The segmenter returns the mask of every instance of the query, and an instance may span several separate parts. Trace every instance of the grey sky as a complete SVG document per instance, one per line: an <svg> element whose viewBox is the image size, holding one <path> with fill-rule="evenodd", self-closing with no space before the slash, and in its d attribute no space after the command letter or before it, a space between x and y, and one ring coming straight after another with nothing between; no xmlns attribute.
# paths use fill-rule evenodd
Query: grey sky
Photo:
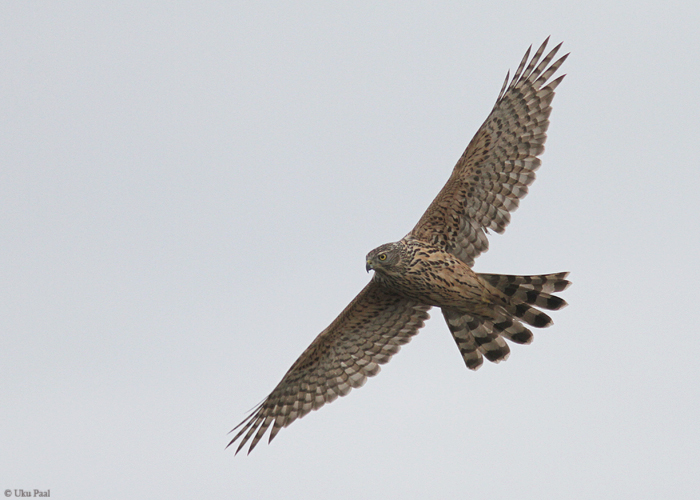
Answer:
<svg viewBox="0 0 700 500"><path fill-rule="evenodd" d="M700 332L696 323L699 232L700 5L695 2L415 2L393 3L272 2L118 3L7 2L0 5L0 136L0 489L51 489L51 498L482 498L496 499L627 498L697 498L700 493L700 367ZM514 70L528 45L538 45L548 34L571 55L561 70L568 75L557 90L543 167L505 234L491 236L491 250L476 261L477 271L527 274L570 270L573 286L562 294L570 304L526 347L515 346L507 362L468 371L437 309L423 331L362 388L284 429L270 446L261 443L249 457L226 449L228 431L272 389L300 353L365 285L364 254L410 230L447 179L453 165L493 105L507 70Z"/></svg>

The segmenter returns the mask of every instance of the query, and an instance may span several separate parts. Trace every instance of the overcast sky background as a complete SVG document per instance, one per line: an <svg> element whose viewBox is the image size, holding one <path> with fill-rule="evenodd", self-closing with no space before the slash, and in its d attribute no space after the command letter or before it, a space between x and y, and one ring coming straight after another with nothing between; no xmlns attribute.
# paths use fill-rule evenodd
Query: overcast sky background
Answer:
<svg viewBox="0 0 700 500"><path fill-rule="evenodd" d="M122 2L116 3L4 1L0 6L0 415L0 489L49 489L56 499L193 498L478 498L501 499L621 498L697 498L700 493L700 330L698 326L700 137L700 5L696 2L350 2ZM447 179L456 160L491 109L508 69L514 70L527 47L549 36L571 54L561 70L568 75L557 90L543 163L535 183L503 236L491 235L491 250L476 261L477 271L522 274L571 271L572 287L563 294L571 306L553 314L554 327L537 331L533 345L513 347L508 362L467 371L438 309L419 335L362 388L285 428L270 446L262 442L249 457L226 448L229 432L276 384L300 353L368 281L363 256L379 244L399 239L412 228Z"/></svg>

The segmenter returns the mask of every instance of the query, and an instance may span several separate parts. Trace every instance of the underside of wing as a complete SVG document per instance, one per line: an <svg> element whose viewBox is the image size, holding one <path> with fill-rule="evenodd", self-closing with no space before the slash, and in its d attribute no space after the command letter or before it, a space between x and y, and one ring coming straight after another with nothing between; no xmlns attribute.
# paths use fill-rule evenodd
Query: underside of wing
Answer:
<svg viewBox="0 0 700 500"><path fill-rule="evenodd" d="M565 75L549 80L569 54L552 62L561 44L557 46L541 59L547 44L546 40L529 61L530 48L526 53L512 79L507 76L494 108L457 163L448 181L410 234L414 237L440 246L469 265L473 265L474 259L489 248L486 232L490 229L502 234L510 220L510 213L518 207L519 200L527 194L529 185L535 180L535 171L540 165L539 155L543 153L554 91Z"/></svg>
<svg viewBox="0 0 700 500"><path fill-rule="evenodd" d="M237 454L252 437L248 454L252 451L271 425L270 442L282 427L286 427L295 420L350 392L351 388L361 387L367 378L378 374L381 365L389 361L394 354L417 333L429 316L427 312L430 307L388 292L378 283L371 281L333 322L328 328L323 331L301 355L268 397L242 422L232 432L239 430L228 446L240 439Z"/></svg>

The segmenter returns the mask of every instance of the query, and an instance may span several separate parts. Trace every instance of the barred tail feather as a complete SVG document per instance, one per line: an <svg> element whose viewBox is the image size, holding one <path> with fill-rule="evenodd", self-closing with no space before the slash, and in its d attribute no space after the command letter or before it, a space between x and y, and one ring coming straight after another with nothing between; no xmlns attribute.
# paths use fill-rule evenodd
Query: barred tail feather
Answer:
<svg viewBox="0 0 700 500"><path fill-rule="evenodd" d="M565 290L572 283L566 279L568 272L561 272L553 274L529 276L506 275L492 274L479 274L479 276L487 282L507 295L511 296L520 289L537 291L547 293L559 292Z"/></svg>
<svg viewBox="0 0 700 500"><path fill-rule="evenodd" d="M527 328L519 321L516 319L504 316L494 323L494 328L498 330L503 337L515 343L522 344L530 344L534 337L531 331Z"/></svg>
<svg viewBox="0 0 700 500"><path fill-rule="evenodd" d="M445 309L441 310L451 333L459 349L463 359L467 367L472 370L478 369L483 363L483 358L476 341L472 332L479 324L474 317Z"/></svg>
<svg viewBox="0 0 700 500"><path fill-rule="evenodd" d="M523 321L529 325L539 328L550 327L553 323L552 319L546 314L524 303L518 303L516 304L510 304L505 307L506 311L513 316Z"/></svg>

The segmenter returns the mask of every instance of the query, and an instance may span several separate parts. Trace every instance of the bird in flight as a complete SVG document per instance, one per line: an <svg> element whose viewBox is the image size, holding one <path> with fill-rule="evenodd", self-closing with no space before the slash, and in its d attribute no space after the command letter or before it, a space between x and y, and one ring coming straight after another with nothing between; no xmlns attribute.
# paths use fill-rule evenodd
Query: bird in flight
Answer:
<svg viewBox="0 0 700 500"><path fill-rule="evenodd" d="M554 91L564 77L551 78L567 58L567 54L553 62L561 43L543 57L548 38L531 57L529 47L511 80L508 73L493 109L460 158L447 182L414 228L400 241L381 245L366 256L366 269L374 271L371 281L298 358L271 393L231 432L238 431L228 446L240 439L236 454L252 439L248 452L252 451L270 426L270 442L283 427L362 385L423 327L430 307L439 307L468 368L474 370L482 365L484 357L493 362L505 360L510 352L507 340L520 344L529 344L534 336L525 325L541 328L552 325L551 317L537 309L558 310L567 303L552 293L564 290L569 284L566 272L533 276L520 276L476 273L472 269L475 258L488 249L487 230L503 233L510 220L510 212L516 209L533 181L544 149Z"/></svg>

